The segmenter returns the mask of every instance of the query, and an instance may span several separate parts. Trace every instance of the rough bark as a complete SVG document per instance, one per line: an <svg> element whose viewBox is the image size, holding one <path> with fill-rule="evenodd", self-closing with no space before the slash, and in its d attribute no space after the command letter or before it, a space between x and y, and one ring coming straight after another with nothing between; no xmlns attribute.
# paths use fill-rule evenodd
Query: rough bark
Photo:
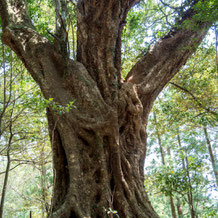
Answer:
<svg viewBox="0 0 218 218"><path fill-rule="evenodd" d="M3 33L2 38L4 43L14 50L40 87L45 99L53 98L54 103L65 107L70 102L76 100L70 111L61 114L50 105L47 110L49 129L53 153L53 158L55 175L53 201L50 217L64 218L71 217L107 217L108 210L117 210L120 217L158 217L151 205L144 190L143 168L146 151L146 130L147 118L153 102L166 83L170 80L191 55L195 51L188 48L194 45L199 44L205 35L210 24L206 22L199 25L198 31L189 30L180 28L176 29L158 42L131 70L125 82L121 78L120 66L121 58L121 38L122 30L128 11L139 0L126 0L120 1L114 0L94 1L82 0L78 1L77 61L70 60L62 48L64 42L58 40L54 45L36 32L28 15L25 0L16 0L12 2L8 0L0 0L0 12L2 20ZM63 32L59 31L60 37L62 37ZM190 13L189 19L194 14Z"/></svg>

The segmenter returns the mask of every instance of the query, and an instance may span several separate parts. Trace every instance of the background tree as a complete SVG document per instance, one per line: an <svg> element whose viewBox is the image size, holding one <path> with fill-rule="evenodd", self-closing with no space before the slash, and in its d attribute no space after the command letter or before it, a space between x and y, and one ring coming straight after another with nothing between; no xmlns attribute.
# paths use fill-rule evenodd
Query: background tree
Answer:
<svg viewBox="0 0 218 218"><path fill-rule="evenodd" d="M0 207L0 217L25 216L26 212L29 213L29 209L25 211L25 207L34 205L34 214L36 213L39 203L42 210L50 203L51 191L48 181L48 174L52 172L48 167L50 161L50 157L48 144L47 123L44 117L45 102L41 101L38 88L35 85L21 63L12 53L9 49L2 46L0 50L0 65L2 66L2 70L0 74L0 83L2 84L0 92L0 123L1 121L0 130L1 134L0 147L0 179L1 198ZM27 189L26 193L22 193L21 188L18 184L22 184L31 189L29 186L34 185L36 191L36 184L32 181L37 180L35 176L39 176L41 183L37 184L38 188L38 194L32 195L32 200L28 199ZM33 166L41 172L41 176L37 175L37 170L33 171ZM22 178L16 179L18 171L22 176ZM21 199L17 200L17 193L23 198L23 202ZM16 204L19 200L20 204Z"/></svg>
<svg viewBox="0 0 218 218"><path fill-rule="evenodd" d="M195 217L216 217L216 199L217 193L215 175L213 178L213 166L210 161L210 149L208 150L208 146L203 129L207 124L210 131L211 141L211 150L215 152L217 138L216 127L217 114L216 91L216 65L214 43L210 40L206 39L194 56L190 59L186 65L163 92L156 102L153 108L155 112L158 122L154 126L155 120L152 115L150 117L149 128L148 159L154 158L154 151L158 154L161 150L159 147L158 137L156 133L158 128L159 137L161 137L161 144L166 156L165 161L167 167L163 168L157 160L150 163L146 171L148 175L146 179L148 183L146 187L149 193L157 192L159 197L151 197L151 200L159 211L158 207L166 207L166 203L163 205L162 201L155 200L159 198L163 199L163 194L167 196L173 195L174 199L177 198L179 207L178 214L179 217L186 217L190 216ZM163 216L171 217L166 212ZM209 38L213 38L211 34Z"/></svg>

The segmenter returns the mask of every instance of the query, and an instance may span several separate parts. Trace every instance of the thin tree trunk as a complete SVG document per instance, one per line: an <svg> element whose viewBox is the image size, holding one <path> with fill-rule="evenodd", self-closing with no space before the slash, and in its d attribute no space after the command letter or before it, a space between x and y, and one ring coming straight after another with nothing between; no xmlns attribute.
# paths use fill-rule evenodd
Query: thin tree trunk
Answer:
<svg viewBox="0 0 218 218"><path fill-rule="evenodd" d="M208 133L207 128L205 125L203 128L206 141L207 142L208 150L209 153L212 166L214 175L216 180L216 184L218 187L218 168L217 168L214 156L212 147L209 137Z"/></svg>
<svg viewBox="0 0 218 218"><path fill-rule="evenodd" d="M177 208L178 216L179 218L183 218L184 217L183 212L182 203L179 197L177 199Z"/></svg>
<svg viewBox="0 0 218 218"><path fill-rule="evenodd" d="M41 154L40 158L41 160L41 167L40 171L41 175L41 180L42 196L42 211L43 215L41 216L45 217L45 213L46 213L46 217L48 216L49 212L49 206L47 200L48 202L47 197L47 192L48 192L46 184L46 172L45 163L44 146L46 145L43 145L41 149Z"/></svg>
<svg viewBox="0 0 218 218"><path fill-rule="evenodd" d="M1 197L0 210L0 218L3 218L4 205L6 193L7 191L7 187L9 174L11 161L10 155L11 145L12 140L13 136L12 132L11 132L8 145L7 152L7 164L5 174L3 186L2 191Z"/></svg>
<svg viewBox="0 0 218 218"><path fill-rule="evenodd" d="M156 133L158 140L158 142L160 150L161 156L162 164L165 165L165 161L163 148L162 145L161 138L159 133L157 120L155 112L153 113L154 115L154 119L155 123Z"/></svg>
<svg viewBox="0 0 218 218"><path fill-rule="evenodd" d="M182 145L179 131L178 130L177 138L178 144L180 149L182 149ZM185 160L183 156L182 159L182 163L183 169L185 172L186 169ZM183 152L182 155L184 155Z"/></svg>
<svg viewBox="0 0 218 218"><path fill-rule="evenodd" d="M4 44L2 44L2 54L3 62L2 60L3 70L3 108L0 109L1 110L0 115L0 140L3 133L2 127L2 123L5 112L7 108L8 103L7 100L6 96L7 88L6 90L7 83L6 79L7 77L6 72L5 53Z"/></svg>
<svg viewBox="0 0 218 218"><path fill-rule="evenodd" d="M170 199L171 213L173 218L177 218L175 206L173 197L171 196L170 195Z"/></svg>
<svg viewBox="0 0 218 218"><path fill-rule="evenodd" d="M13 139L13 133L12 129L13 123L12 118L14 110L15 102L15 100L12 104L12 109L10 113L9 120L10 120L9 129L9 135L7 151L7 163L4 180L1 197L0 208L0 218L4 217L3 216L4 206L5 198L7 190L8 179L10 170L11 160L10 155L12 139ZM7 88L6 74L5 55L4 46L2 46L3 54L3 62L4 68L3 66L4 78L4 87L3 91L4 95L3 99L3 109L0 115L0 139L3 132L1 130L1 125L2 119L5 114L7 108L11 100L12 94L12 77L13 73L12 68L12 59L10 64L10 68L9 91ZM8 100L7 97L6 93L10 93L9 94Z"/></svg>
<svg viewBox="0 0 218 218"><path fill-rule="evenodd" d="M176 205L178 216L180 218L184 217L183 216L183 212L182 203L179 198L180 197L177 197L177 201ZM172 161L171 150L169 146L167 149L168 155Z"/></svg>
<svg viewBox="0 0 218 218"><path fill-rule="evenodd" d="M186 172L189 184L189 189L187 195L188 202L191 216L191 218L195 218L195 212L194 208L193 201L192 189L190 176L189 171L189 165L187 157L183 158L182 159L183 170ZM182 148L181 140L180 135L178 130L177 138L180 149Z"/></svg>
<svg viewBox="0 0 218 218"><path fill-rule="evenodd" d="M165 156L162 145L161 138L158 127L158 124L155 112L153 113L154 115L154 120L156 129L156 133L158 140L158 142L160 150L161 155L162 163L165 167L166 163L165 160ZM171 209L171 213L173 218L177 218L175 206L173 197L171 196L169 196L169 200Z"/></svg>
<svg viewBox="0 0 218 218"><path fill-rule="evenodd" d="M191 216L193 218L195 218L195 213L194 206L193 197L192 188L190 175L189 168L189 164L188 159L189 158L185 157L186 166L186 170L189 184L188 199L189 204L190 208Z"/></svg>

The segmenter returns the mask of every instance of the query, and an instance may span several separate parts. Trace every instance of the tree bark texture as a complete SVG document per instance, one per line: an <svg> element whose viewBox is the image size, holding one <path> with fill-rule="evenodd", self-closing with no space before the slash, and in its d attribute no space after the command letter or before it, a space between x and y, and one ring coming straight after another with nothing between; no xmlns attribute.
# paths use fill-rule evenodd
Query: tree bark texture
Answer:
<svg viewBox="0 0 218 218"><path fill-rule="evenodd" d="M113 217L110 211L116 210L119 217L150 217L154 218L158 216L151 205L144 189L144 173L143 169L146 152L146 127L148 115L154 100L166 84L176 73L191 55L202 40L211 24L207 22L200 23L197 31L175 27L168 35L157 42L142 59L137 62L124 81L121 75L121 39L122 31L128 11L139 0L104 0L100 1L90 0L79 0L77 12L77 62L67 58L62 39L57 47L58 40L54 45L36 31L29 17L25 0L0 0L0 10L3 31L2 40L17 54L40 87L43 94L46 99L52 98L54 103L64 107L71 102L76 102L69 112L60 113L50 104L47 110L49 129L53 153L53 159L55 175L53 199L50 217L64 218L73 217ZM194 10L190 10L189 15L182 19L191 19ZM62 31L57 31L56 37L63 39Z"/></svg>

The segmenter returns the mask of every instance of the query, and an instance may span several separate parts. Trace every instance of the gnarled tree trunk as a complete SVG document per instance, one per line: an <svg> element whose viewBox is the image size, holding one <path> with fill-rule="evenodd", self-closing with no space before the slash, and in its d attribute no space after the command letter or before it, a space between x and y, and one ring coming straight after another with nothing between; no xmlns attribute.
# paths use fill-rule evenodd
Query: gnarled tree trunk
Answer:
<svg viewBox="0 0 218 218"><path fill-rule="evenodd" d="M146 151L146 127L148 115L153 102L165 85L178 71L194 51L196 47L202 40L211 24L207 22L200 23L197 31L177 27L153 46L148 53L137 62L124 82L121 75L121 35L126 16L130 8L140 0L125 0L121 1L113 0L92 1L78 0L77 61L71 60L68 56L61 26L57 26L56 38L60 38L53 44L36 32L28 15L25 0L16 0L12 2L8 0L0 0L0 8L3 30L3 42L12 48L21 59L32 76L39 85L45 98L48 99L52 98L55 103L64 107L71 102L75 101L74 107L68 112L61 113L55 110L52 104L48 107L47 112L55 172L54 193L50 217L64 218L71 217L102 217L113 216L111 212L117 211L119 217L158 217L151 205L144 190L144 174L143 170ZM191 19L195 12L191 9L186 12L181 20Z"/></svg>

